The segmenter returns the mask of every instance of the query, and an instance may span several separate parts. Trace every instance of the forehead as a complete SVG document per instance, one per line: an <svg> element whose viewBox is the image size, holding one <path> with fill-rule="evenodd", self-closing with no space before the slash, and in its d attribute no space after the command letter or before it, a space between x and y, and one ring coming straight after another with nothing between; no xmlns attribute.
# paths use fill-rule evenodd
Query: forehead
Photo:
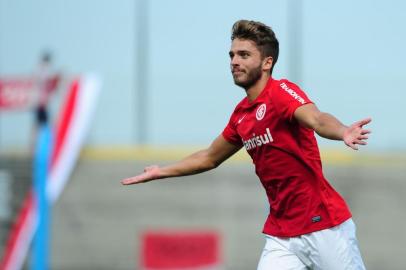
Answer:
<svg viewBox="0 0 406 270"><path fill-rule="evenodd" d="M234 39L232 42L231 47L231 51L234 52L241 51L258 52L259 54L259 51L257 47L255 42L251 40L243 39Z"/></svg>

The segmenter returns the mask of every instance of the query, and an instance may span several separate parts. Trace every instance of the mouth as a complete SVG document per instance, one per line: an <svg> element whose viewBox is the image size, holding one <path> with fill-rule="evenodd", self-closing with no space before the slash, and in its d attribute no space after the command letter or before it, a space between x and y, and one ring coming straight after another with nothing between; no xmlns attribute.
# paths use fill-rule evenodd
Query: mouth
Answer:
<svg viewBox="0 0 406 270"><path fill-rule="evenodd" d="M236 76L237 76L244 73L245 72L239 69L233 69L232 72L233 75Z"/></svg>

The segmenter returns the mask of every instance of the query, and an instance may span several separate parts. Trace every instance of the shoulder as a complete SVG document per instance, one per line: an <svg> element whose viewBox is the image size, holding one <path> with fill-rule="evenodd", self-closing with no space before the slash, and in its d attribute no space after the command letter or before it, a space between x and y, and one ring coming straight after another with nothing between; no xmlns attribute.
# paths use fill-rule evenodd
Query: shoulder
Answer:
<svg viewBox="0 0 406 270"><path fill-rule="evenodd" d="M235 107L233 113L234 114L235 114L241 111L246 105L248 101L247 97L244 97Z"/></svg>
<svg viewBox="0 0 406 270"><path fill-rule="evenodd" d="M274 80L274 83L272 88L273 90L273 97L279 98L283 98L292 99L297 101L300 103L304 104L307 98L307 97L304 91L296 84L286 79L281 79L279 80Z"/></svg>
<svg viewBox="0 0 406 270"><path fill-rule="evenodd" d="M285 92L289 92L290 88L292 90L298 90L303 91L298 85L292 82L287 79L281 79L279 80L274 80L272 87L273 89L277 89L278 91Z"/></svg>

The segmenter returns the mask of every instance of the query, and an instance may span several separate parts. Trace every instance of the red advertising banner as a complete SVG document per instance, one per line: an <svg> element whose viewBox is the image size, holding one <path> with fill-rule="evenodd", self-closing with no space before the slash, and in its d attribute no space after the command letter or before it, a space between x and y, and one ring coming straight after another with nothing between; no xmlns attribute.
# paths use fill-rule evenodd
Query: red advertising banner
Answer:
<svg viewBox="0 0 406 270"><path fill-rule="evenodd" d="M57 74L49 77L42 86L43 93L38 93L39 89L36 86L36 81L35 77L4 78L0 78L0 110L19 110L23 109L32 108L38 101L40 95L50 95L58 86L60 79L59 75Z"/></svg>
<svg viewBox="0 0 406 270"><path fill-rule="evenodd" d="M29 106L33 99L34 91L34 80L31 78L22 78L18 79L0 79L0 110L17 109L25 108Z"/></svg>
<svg viewBox="0 0 406 270"><path fill-rule="evenodd" d="M141 260L141 269L145 270L182 269L220 269L220 256L219 237L217 233L204 231L190 232L174 231L176 232L147 232L142 237Z"/></svg>

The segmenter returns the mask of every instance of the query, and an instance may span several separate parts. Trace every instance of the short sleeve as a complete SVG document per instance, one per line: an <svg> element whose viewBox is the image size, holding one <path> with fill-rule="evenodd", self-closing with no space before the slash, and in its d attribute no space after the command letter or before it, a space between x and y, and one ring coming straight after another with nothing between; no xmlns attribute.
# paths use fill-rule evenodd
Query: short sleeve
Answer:
<svg viewBox="0 0 406 270"><path fill-rule="evenodd" d="M231 116L229 121L227 125L224 129L222 133L222 135L226 140L232 144L239 146L243 146L242 141L237 131L236 124L235 126L236 120L235 122L236 117L235 110L234 112Z"/></svg>
<svg viewBox="0 0 406 270"><path fill-rule="evenodd" d="M301 106L309 103L313 103L307 96L304 91L299 88L296 84L292 83L287 80L281 80L278 85L274 90L272 94L272 101L275 107L277 112L285 119L291 121L293 117L294 113L297 108Z"/></svg>

